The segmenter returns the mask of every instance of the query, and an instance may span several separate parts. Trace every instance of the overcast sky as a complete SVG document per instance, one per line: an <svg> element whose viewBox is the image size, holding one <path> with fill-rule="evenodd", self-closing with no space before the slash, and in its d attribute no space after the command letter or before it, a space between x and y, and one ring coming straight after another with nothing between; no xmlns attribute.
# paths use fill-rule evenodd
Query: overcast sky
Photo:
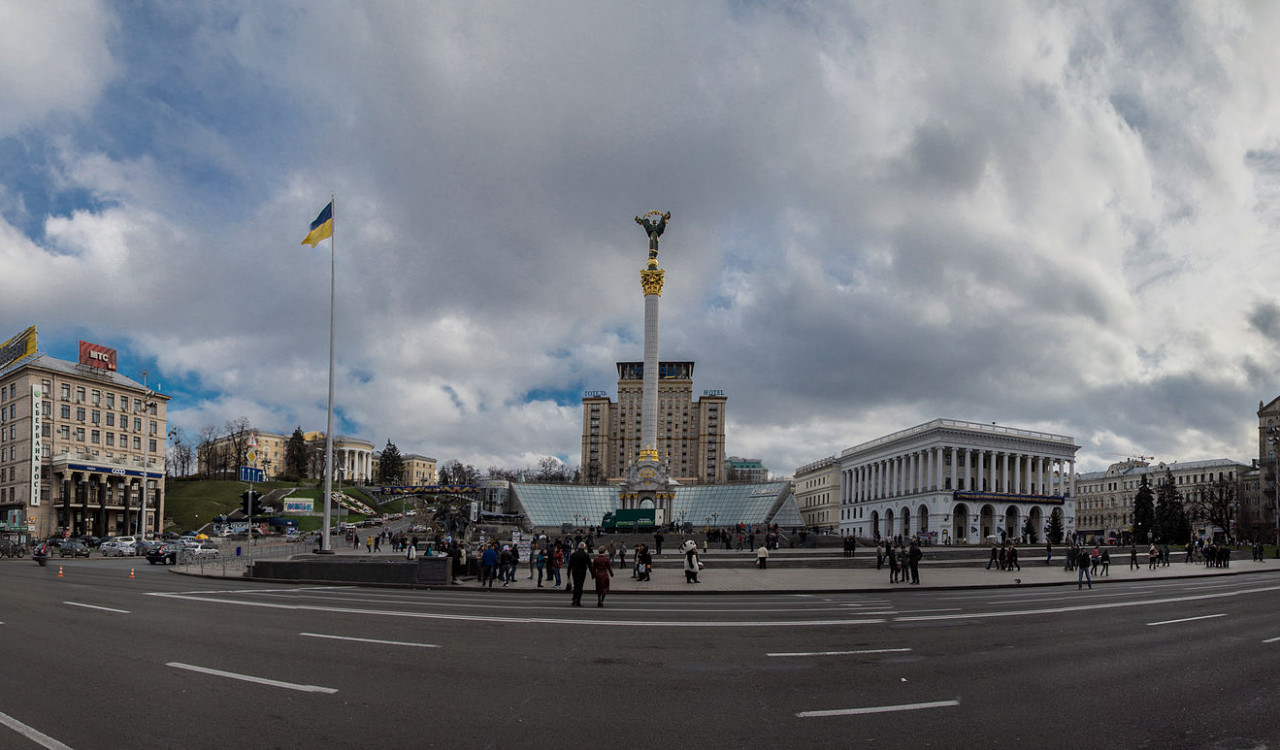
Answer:
<svg viewBox="0 0 1280 750"><path fill-rule="evenodd" d="M324 429L327 391L330 247L298 245L331 194L336 194L338 431L483 468L532 466L548 455L578 465L583 390L617 391L615 362L642 359L644 234L632 218L654 208L673 214L662 243L661 359L696 361L694 393L720 388L728 396L728 452L761 459L778 476L873 437L943 417L1072 435L1083 471L1138 453L1169 462L1255 456L1257 403L1280 392L1280 4L959 2L407 3L217 1L116 3L0 1L0 340L37 324L42 351L74 361L79 338L119 349L121 372L159 384L171 397L169 424L191 432L243 416L263 430Z"/></svg>

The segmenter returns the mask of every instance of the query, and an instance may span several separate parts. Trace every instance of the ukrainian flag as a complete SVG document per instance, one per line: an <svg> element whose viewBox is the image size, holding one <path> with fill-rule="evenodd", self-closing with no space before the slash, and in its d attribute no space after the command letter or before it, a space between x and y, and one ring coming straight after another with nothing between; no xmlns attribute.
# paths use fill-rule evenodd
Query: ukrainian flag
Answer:
<svg viewBox="0 0 1280 750"><path fill-rule="evenodd" d="M331 201L320 213L318 217L310 224L310 231L300 244L309 245L314 248L321 240L332 237L333 231L333 202Z"/></svg>

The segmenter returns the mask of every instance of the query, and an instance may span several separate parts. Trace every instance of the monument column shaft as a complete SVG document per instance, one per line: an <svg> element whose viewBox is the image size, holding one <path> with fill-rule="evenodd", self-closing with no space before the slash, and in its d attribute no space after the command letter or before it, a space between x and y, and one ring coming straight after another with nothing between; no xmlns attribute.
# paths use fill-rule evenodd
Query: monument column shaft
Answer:
<svg viewBox="0 0 1280 750"><path fill-rule="evenodd" d="M658 394L658 375L659 307L660 295L648 293L645 297L644 353L642 418L641 425L641 449L657 450Z"/></svg>

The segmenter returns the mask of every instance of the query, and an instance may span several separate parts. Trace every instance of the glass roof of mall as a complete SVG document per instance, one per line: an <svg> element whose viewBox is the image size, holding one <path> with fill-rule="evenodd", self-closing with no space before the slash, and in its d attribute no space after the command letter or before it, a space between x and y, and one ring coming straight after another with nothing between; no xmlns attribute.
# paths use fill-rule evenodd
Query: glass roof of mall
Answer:
<svg viewBox="0 0 1280 750"><path fill-rule="evenodd" d="M777 524L783 527L802 527L804 523L787 481L758 484L703 485L675 486L671 521L682 521L698 525L729 526L739 524ZM525 515L533 526L558 526L562 524L599 525L605 513L619 509L619 488L615 486L592 486L512 483L511 489Z"/></svg>

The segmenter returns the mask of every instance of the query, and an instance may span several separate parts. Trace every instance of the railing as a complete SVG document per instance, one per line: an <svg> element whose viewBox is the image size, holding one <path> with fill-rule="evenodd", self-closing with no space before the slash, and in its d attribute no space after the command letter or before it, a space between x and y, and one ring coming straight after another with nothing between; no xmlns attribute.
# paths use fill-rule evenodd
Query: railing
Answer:
<svg viewBox="0 0 1280 750"><path fill-rule="evenodd" d="M305 542L281 542L273 539L256 543L237 542L220 545L218 555L196 555L179 553L175 568L186 573L227 577L243 577L256 559L276 559L288 557L307 551L310 547ZM240 548L241 554L236 555L236 547Z"/></svg>

